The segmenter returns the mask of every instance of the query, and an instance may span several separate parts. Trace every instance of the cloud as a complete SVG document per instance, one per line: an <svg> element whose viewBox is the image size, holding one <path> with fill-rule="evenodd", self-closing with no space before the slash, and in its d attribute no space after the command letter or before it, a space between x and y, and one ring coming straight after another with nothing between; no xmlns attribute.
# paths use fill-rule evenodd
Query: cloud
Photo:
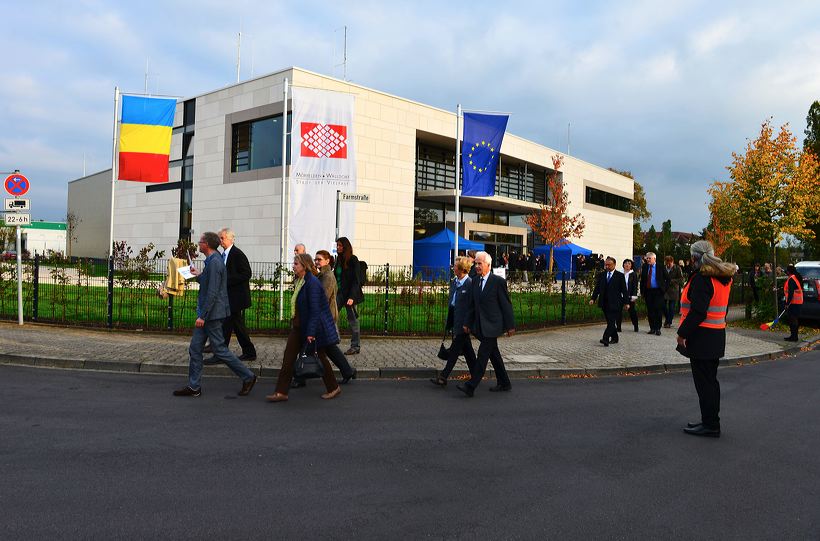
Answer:
<svg viewBox="0 0 820 541"><path fill-rule="evenodd" d="M741 29L741 25L736 17L733 16L728 18L716 21L703 29L695 32L691 39L690 46L697 55L704 55L712 52L722 46L729 44L736 43L742 40L745 29Z"/></svg>

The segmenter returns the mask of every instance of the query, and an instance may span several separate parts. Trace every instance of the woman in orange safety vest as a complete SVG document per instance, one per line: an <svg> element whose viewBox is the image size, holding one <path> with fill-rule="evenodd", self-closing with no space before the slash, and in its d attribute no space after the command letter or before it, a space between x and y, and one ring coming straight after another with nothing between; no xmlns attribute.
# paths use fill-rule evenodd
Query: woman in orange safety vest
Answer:
<svg viewBox="0 0 820 541"><path fill-rule="evenodd" d="M796 342L799 341L798 332L800 312L802 308L803 300L802 277L795 267L796 266L789 264L786 269L786 273L788 277L784 285L784 295L787 307L786 315L789 322L790 331L790 335L783 340Z"/></svg>
<svg viewBox="0 0 820 541"><path fill-rule="evenodd" d="M735 264L724 262L715 255L711 243L702 239L690 247L692 273L682 292L681 301L681 318L677 334L678 351L689 357L695 386L699 399L702 421L689 423L684 431L690 435L720 437L720 389L717 377L718 360L724 356L726 339L725 329L732 278L736 270Z"/></svg>

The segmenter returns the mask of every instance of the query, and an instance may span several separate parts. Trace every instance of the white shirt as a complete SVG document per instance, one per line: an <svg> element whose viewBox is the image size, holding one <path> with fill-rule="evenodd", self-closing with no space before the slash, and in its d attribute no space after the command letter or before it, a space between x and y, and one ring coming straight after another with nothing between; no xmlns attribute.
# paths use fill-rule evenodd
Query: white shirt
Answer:
<svg viewBox="0 0 820 541"><path fill-rule="evenodd" d="M234 245L232 245L227 248L225 248L222 254L222 258L224 263L226 263L230 251L233 246Z"/></svg>

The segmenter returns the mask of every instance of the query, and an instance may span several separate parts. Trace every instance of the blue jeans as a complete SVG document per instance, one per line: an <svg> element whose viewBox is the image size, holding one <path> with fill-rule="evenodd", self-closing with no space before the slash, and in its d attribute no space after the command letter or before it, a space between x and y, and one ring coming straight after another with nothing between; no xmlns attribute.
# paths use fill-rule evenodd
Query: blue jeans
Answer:
<svg viewBox="0 0 820 541"><path fill-rule="evenodd" d="M207 339L210 343L215 358L224 363L239 377L245 382L251 381L255 376L253 372L229 350L224 341L222 327L223 320L205 320L204 327L195 327L189 348L189 387L195 390L199 389L203 367L203 349Z"/></svg>

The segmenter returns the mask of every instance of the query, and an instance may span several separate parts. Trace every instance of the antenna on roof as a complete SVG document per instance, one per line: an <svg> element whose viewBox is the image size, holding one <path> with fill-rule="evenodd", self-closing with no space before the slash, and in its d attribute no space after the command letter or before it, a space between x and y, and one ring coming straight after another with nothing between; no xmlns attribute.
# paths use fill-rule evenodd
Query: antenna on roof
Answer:
<svg viewBox="0 0 820 541"><path fill-rule="evenodd" d="M241 29L238 33L237 50L236 73L236 82L239 83L240 81L241 56Z"/></svg>
<svg viewBox="0 0 820 541"><path fill-rule="evenodd" d="M571 155L570 149L571 151L570 143L571 139L570 130L571 125L572 124L568 123L567 130L567 156Z"/></svg>
<svg viewBox="0 0 820 541"><path fill-rule="evenodd" d="M343 30L343 42L342 61L340 64L336 64L335 67L342 66L343 70L343 80L347 81L346 74L347 52L347 27L346 25L341 28L335 31Z"/></svg>

